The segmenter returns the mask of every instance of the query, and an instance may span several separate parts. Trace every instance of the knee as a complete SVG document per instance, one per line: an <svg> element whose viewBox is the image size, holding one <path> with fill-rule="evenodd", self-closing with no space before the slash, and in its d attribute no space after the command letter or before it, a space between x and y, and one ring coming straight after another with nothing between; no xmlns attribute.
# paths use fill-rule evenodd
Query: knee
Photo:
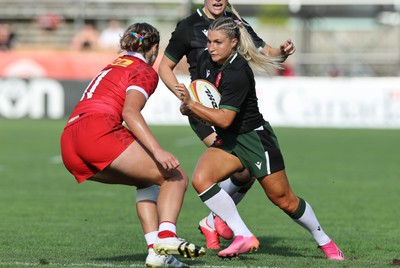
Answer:
<svg viewBox="0 0 400 268"><path fill-rule="evenodd" d="M157 185L152 185L152 186L144 188L137 188L136 193L136 203L143 201L151 201L155 203L157 203L158 196L159 192L159 186Z"/></svg>
<svg viewBox="0 0 400 268"><path fill-rule="evenodd" d="M188 186L189 180L188 176L185 172L183 175L183 179L185 187L185 191L186 191Z"/></svg>
<svg viewBox="0 0 400 268"><path fill-rule="evenodd" d="M192 185L194 189L198 192L199 192L198 189L201 185L201 181L200 177L193 175L192 180Z"/></svg>
<svg viewBox="0 0 400 268"><path fill-rule="evenodd" d="M179 180L183 186L186 192L188 186L189 180L187 173L182 170L178 176L179 178Z"/></svg>
<svg viewBox="0 0 400 268"><path fill-rule="evenodd" d="M192 180L192 185L193 187L196 191L199 194L207 190L213 183L208 181L206 178L200 175L198 175L194 174Z"/></svg>
<svg viewBox="0 0 400 268"><path fill-rule="evenodd" d="M161 183L158 185L162 186L164 183L169 182L173 182L175 186L180 188L180 189L184 188L186 192L186 190L188 186L189 179L187 173L183 170L180 168L177 169L169 173L165 176L161 175L160 179Z"/></svg>

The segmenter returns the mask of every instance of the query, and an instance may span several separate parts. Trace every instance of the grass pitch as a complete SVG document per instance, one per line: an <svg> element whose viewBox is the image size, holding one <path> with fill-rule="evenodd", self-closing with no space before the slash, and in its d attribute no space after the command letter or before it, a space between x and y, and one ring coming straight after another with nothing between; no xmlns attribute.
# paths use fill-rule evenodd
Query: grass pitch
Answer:
<svg viewBox="0 0 400 268"><path fill-rule="evenodd" d="M214 251L209 250L205 256L196 260L184 260L193 267L393 267L400 256L400 209L400 167L400 130L328 129L275 128L284 154L288 173L293 190L311 204L324 229L344 251L347 260L343 262L328 261L317 248L311 236L267 200L259 185L255 184L238 208L242 217L261 243L260 251L252 254L246 254L231 260L220 260ZM42 266L47 267L143 267L146 254L146 247L134 206L135 189L124 186L114 186L88 182L78 185L61 163L59 148L59 138L65 121L35 120L8 120L0 119L0 267ZM186 171L191 174L198 157L205 149L188 126L153 126L152 128L164 147L177 155ZM209 213L190 185L178 223L178 234L197 244L204 244L203 238L197 230L198 221ZM221 241L223 246L228 246L230 241Z"/></svg>

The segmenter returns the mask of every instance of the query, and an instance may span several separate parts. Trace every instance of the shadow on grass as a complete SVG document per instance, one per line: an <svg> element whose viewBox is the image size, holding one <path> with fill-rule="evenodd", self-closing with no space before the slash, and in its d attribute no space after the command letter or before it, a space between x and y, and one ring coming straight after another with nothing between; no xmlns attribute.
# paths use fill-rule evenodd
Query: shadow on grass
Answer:
<svg viewBox="0 0 400 268"><path fill-rule="evenodd" d="M104 257L94 258L91 260L96 261L107 262L116 263L137 262L142 262L144 265L147 255L148 254L139 253L138 254L124 255L118 256ZM204 264L206 263L200 259L202 258L197 258L194 260L188 259L178 256L176 256L179 260L190 265L194 265L193 262L196 262L196 265L200 264Z"/></svg>
<svg viewBox="0 0 400 268"><path fill-rule="evenodd" d="M282 238L275 236L267 236L269 237L261 236L263 237L258 237L258 238L260 242L260 248L258 252L268 254L270 255L274 255L286 257L305 257L305 255L301 253L300 254L296 248L297 247L286 247L278 246L276 245L279 240L282 240Z"/></svg>
<svg viewBox="0 0 400 268"><path fill-rule="evenodd" d="M282 238L277 236L257 236L258 241L259 239L260 245L259 249L257 252L253 252L253 254L265 254L281 256L286 257L306 257L307 255L300 252L298 252L298 248L294 247L282 247L276 246L277 242L281 240L282 240ZM233 240L225 240L221 239L221 249L228 247ZM248 254L245 254L240 256L240 258L244 258L246 256L252 256ZM218 250L214 250L215 254L217 254ZM294 243L295 244L298 242Z"/></svg>
<svg viewBox="0 0 400 268"><path fill-rule="evenodd" d="M304 252L305 254L298 252L299 249L295 247L280 247L275 245L283 238L275 236L261 236L257 237L260 242L260 247L258 251L251 254L243 254L236 258L232 258L241 261L249 261L258 259L257 255L265 255L263 254L272 255L286 257L310 257ZM138 254L104 257L94 258L91 260L97 261L117 263L130 262L143 262L144 264L147 254L143 253L138 253ZM211 259L215 258L220 259L216 256L219 250L208 250L206 256L194 259L196 260L186 259L180 256L176 256L179 260L193 266L196 262L196 266L207 263ZM231 244L232 240L221 240L221 249L225 248Z"/></svg>

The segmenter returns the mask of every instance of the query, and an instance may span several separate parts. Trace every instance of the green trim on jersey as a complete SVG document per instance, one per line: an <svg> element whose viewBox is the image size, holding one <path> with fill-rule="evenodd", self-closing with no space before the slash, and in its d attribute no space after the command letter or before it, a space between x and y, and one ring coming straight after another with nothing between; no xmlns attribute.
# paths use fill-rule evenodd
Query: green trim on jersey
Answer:
<svg viewBox="0 0 400 268"><path fill-rule="evenodd" d="M167 52L165 50L164 54L171 60L175 63L177 63L175 64L179 63L180 60L175 59L174 57Z"/></svg>
<svg viewBox="0 0 400 268"><path fill-rule="evenodd" d="M201 8L196 9L199 11L197 12L200 12L204 20L210 23L213 21L209 18L208 17L204 12L203 9L204 6Z"/></svg>
<svg viewBox="0 0 400 268"><path fill-rule="evenodd" d="M226 109L234 111L239 113L240 111L240 109L239 108L227 105L223 105L219 106L219 109Z"/></svg>

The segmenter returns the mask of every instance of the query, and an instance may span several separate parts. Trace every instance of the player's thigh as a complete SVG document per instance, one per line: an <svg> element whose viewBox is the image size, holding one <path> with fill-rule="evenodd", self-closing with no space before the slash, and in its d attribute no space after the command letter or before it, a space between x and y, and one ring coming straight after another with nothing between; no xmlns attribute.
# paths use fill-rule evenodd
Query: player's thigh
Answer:
<svg viewBox="0 0 400 268"><path fill-rule="evenodd" d="M214 142L217 136L218 135L214 132L211 133L211 134L207 136L202 140L204 144L208 147L210 147Z"/></svg>
<svg viewBox="0 0 400 268"><path fill-rule="evenodd" d="M208 185L212 183L217 183L227 178L234 173L241 170L244 168L240 160L235 156L220 149L211 147L207 149L203 155L199 159L195 168L193 175L193 185Z"/></svg>
<svg viewBox="0 0 400 268"><path fill-rule="evenodd" d="M149 182L160 185L163 183L164 179L168 179L172 177L181 178L183 179L183 172L181 168L170 171L165 170L153 157L144 147L138 140L136 140L132 143L111 163L110 168L114 170L118 170L127 176L137 181Z"/></svg>

